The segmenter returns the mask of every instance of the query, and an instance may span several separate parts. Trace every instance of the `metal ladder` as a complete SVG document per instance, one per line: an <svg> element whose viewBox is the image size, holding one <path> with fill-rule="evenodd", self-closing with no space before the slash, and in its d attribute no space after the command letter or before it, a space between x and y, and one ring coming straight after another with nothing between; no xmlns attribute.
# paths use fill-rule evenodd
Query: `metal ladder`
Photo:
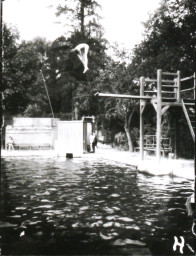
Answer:
<svg viewBox="0 0 196 256"><path fill-rule="evenodd" d="M186 119L192 136L195 143L195 101L193 100L188 99L190 100L185 99L187 100L182 100L182 105Z"/></svg>

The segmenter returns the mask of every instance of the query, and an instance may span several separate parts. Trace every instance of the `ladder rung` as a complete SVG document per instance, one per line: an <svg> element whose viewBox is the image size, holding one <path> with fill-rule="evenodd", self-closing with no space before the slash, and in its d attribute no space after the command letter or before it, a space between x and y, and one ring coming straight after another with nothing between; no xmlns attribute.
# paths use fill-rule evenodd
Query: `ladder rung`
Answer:
<svg viewBox="0 0 196 256"><path fill-rule="evenodd" d="M194 106L196 104L194 103L183 103L186 105Z"/></svg>
<svg viewBox="0 0 196 256"><path fill-rule="evenodd" d="M176 98L172 97L162 97L162 99L174 100Z"/></svg>
<svg viewBox="0 0 196 256"><path fill-rule="evenodd" d="M178 88L178 86L170 85L162 85L162 87L174 88Z"/></svg>
<svg viewBox="0 0 196 256"><path fill-rule="evenodd" d="M167 93L170 94L168 93L175 94L175 92L171 91L160 91L163 93ZM153 91L143 91L146 93L157 93L157 90Z"/></svg>
<svg viewBox="0 0 196 256"><path fill-rule="evenodd" d="M169 83L174 83L174 80L162 80L162 82Z"/></svg>
<svg viewBox="0 0 196 256"><path fill-rule="evenodd" d="M155 79L145 79L145 82L157 82L157 80ZM174 83L174 80L162 80L162 82L167 83Z"/></svg>
<svg viewBox="0 0 196 256"><path fill-rule="evenodd" d="M177 73L166 72L162 72L163 75L176 76L177 76Z"/></svg>
<svg viewBox="0 0 196 256"><path fill-rule="evenodd" d="M170 91L162 91L162 93L167 93L170 94L168 93L175 94L176 94L176 92Z"/></svg>
<svg viewBox="0 0 196 256"><path fill-rule="evenodd" d="M155 79L145 79L145 82L157 82L157 80Z"/></svg>
<svg viewBox="0 0 196 256"><path fill-rule="evenodd" d="M173 98L165 97L162 97L162 99L167 101L168 100L172 100L172 101L177 99ZM165 101L162 101L162 103L165 103Z"/></svg>

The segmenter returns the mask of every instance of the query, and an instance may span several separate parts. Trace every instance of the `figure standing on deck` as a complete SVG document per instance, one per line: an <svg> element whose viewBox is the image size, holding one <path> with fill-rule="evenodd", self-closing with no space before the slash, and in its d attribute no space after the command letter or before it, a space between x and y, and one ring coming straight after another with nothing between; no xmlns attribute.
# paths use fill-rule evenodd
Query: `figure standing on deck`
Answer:
<svg viewBox="0 0 196 256"><path fill-rule="evenodd" d="M94 154L94 149L95 149L93 144L95 139L95 133L93 132L90 136L90 152L93 152Z"/></svg>
<svg viewBox="0 0 196 256"><path fill-rule="evenodd" d="M87 44L83 43L78 45L73 49L72 48L71 52L76 52L77 55L83 64L84 65L84 69L83 73L85 73L88 69L88 58L87 54L88 56L89 46Z"/></svg>
<svg viewBox="0 0 196 256"><path fill-rule="evenodd" d="M12 137L10 135L9 138L7 140L7 148L10 152L10 150L14 150L14 141Z"/></svg>

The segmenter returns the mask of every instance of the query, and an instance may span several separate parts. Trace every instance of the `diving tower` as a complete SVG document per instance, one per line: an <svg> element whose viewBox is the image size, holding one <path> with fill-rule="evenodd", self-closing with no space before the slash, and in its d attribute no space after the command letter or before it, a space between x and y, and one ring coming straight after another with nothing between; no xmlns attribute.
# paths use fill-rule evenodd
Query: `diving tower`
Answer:
<svg viewBox="0 0 196 256"><path fill-rule="evenodd" d="M96 93L95 95L99 97L119 98L124 99L135 99L140 100L140 154L142 161L144 158L144 120L143 113L145 108L147 104L152 104L156 112L156 157L159 163L161 156L161 151L162 129L161 125L162 115L171 107L182 107L188 125L194 142L195 144L195 98L196 78L196 74L189 77L181 78L181 74L180 70L175 73L167 72L163 72L162 69L157 69L157 79L152 79L141 77L139 81L140 85L140 95L108 94L110 93ZM188 88L181 90L182 82L193 79L194 83L193 87ZM190 92L193 91L193 98L186 97L186 92Z"/></svg>

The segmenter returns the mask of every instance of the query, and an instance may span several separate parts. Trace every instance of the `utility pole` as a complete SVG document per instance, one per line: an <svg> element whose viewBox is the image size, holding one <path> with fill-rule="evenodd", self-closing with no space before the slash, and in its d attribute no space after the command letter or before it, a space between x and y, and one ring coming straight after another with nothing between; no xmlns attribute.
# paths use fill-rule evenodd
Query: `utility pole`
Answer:
<svg viewBox="0 0 196 256"><path fill-rule="evenodd" d="M2 56L3 48L2 50L3 42L2 44L3 38L3 31L2 33L3 27L2 23L3 21L3 17L2 19L3 13L3 1L5 0L0 0L0 160L1 158L2 139L2 134L4 123L3 110L3 106L2 99L3 101L2 92L3 92L2 87L2 64L3 60ZM0 176L1 176L1 172L0 171ZM1 180L1 177L0 178Z"/></svg>
<svg viewBox="0 0 196 256"><path fill-rule="evenodd" d="M3 60L2 57L3 53L2 55L3 49L2 50L3 43L2 45L3 37L3 32L2 34L3 27L2 23L3 21L3 17L2 19L3 13L3 0L0 0L0 102L1 106L0 107L1 111L0 116L0 121L1 125L0 130L1 128L0 133L0 148L2 145L1 146L2 142L2 133L3 123L2 106L2 98L3 100L2 93L2 64ZM1 152L1 147L0 150Z"/></svg>
<svg viewBox="0 0 196 256"><path fill-rule="evenodd" d="M3 17L2 19L3 15L3 1L5 0L0 0L0 81L2 81L2 61L3 63L2 54L3 56L2 52L3 52L2 46L3 48L3 42L2 44L3 40ZM2 83L1 85L1 89L0 89L2 93Z"/></svg>
<svg viewBox="0 0 196 256"><path fill-rule="evenodd" d="M3 40L2 41L3 37L2 39L3 36L3 32L2 34L3 27L2 23L3 19L2 18L3 12L2 8L3 10L3 0L0 0L0 82L2 82L2 60L3 62L2 57L2 44L3 46L2 42ZM1 88L0 89L2 93L2 83L1 85Z"/></svg>
<svg viewBox="0 0 196 256"><path fill-rule="evenodd" d="M156 153L157 161L160 162L161 154L161 140L162 134L161 123L162 113L161 115L162 105L162 71L163 70L159 69L157 71L157 122L156 139Z"/></svg>
<svg viewBox="0 0 196 256"><path fill-rule="evenodd" d="M144 160L144 120L143 113L145 105L143 100L141 98L140 101L140 159L143 160ZM140 95L141 97L144 96L144 87L145 81L144 77L141 77L140 80Z"/></svg>

